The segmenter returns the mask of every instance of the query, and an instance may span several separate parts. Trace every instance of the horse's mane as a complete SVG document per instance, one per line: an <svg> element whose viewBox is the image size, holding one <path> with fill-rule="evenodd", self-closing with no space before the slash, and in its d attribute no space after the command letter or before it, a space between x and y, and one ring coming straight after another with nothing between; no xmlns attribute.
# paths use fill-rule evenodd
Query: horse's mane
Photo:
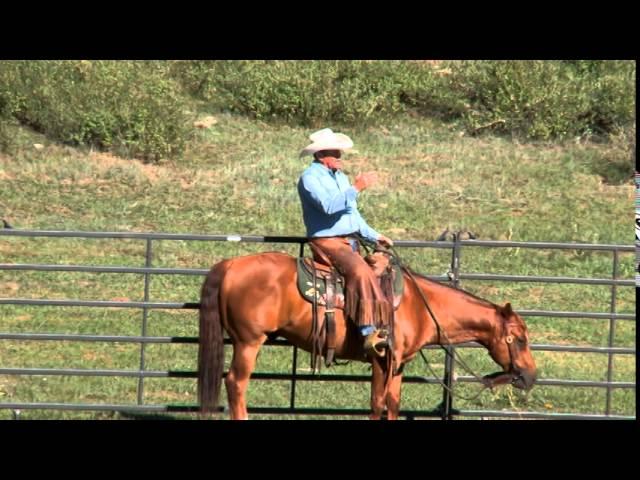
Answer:
<svg viewBox="0 0 640 480"><path fill-rule="evenodd" d="M438 285L469 297L482 305L494 308L494 309L498 310L499 306L496 304L480 297L470 292L463 289L457 288L439 281L433 280L422 274L415 271L411 269L408 269L413 275L421 279L434 284Z"/></svg>

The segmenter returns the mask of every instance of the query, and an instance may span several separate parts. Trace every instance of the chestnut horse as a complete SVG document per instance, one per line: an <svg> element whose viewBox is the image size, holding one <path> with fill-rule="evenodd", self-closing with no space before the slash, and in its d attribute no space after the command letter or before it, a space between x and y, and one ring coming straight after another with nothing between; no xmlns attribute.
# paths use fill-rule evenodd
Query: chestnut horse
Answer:
<svg viewBox="0 0 640 480"><path fill-rule="evenodd" d="M212 267L203 284L201 294L198 367L198 391L201 410L206 413L216 409L223 376L224 359L223 328L228 332L233 344L233 357L225 382L231 419L248 419L245 395L259 349L269 336L278 335L304 350L312 351L311 333L312 317L311 305L301 297L297 287L296 258L283 253L269 252L223 260ZM352 322L346 321L341 310L335 312L336 334L335 357L372 363L371 419L380 419L386 406L388 419L397 419L399 412L403 364L413 359L423 346L440 343L451 344L474 341L484 346L503 371L482 377L486 385L512 383L516 388L531 389L536 377L536 366L530 351L527 328L522 318L511 309L511 305L500 306L465 292L405 271L404 275L405 287L402 300L395 314L392 351L395 368L389 369L389 362L378 357L371 359L364 355L361 337ZM319 305L319 318L323 318L324 309Z"/></svg>

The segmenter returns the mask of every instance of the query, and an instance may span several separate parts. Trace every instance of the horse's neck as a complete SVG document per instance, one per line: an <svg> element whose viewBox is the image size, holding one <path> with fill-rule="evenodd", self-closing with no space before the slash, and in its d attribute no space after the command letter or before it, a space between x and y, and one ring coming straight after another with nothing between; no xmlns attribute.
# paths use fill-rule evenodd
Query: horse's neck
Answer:
<svg viewBox="0 0 640 480"><path fill-rule="evenodd" d="M420 285L437 319L438 323L445 333L450 343L459 343L475 341L485 345L494 334L497 320L496 309L492 304L476 298L466 293L432 281L422 280Z"/></svg>

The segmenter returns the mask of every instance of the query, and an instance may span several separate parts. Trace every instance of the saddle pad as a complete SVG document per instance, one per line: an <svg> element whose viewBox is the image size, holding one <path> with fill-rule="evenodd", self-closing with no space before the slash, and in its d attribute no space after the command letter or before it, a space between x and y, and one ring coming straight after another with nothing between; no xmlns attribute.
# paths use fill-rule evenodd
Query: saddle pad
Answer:
<svg viewBox="0 0 640 480"><path fill-rule="evenodd" d="M313 272L303 257L297 257L297 283L299 291L305 300L311 303L313 302L313 295L315 294L319 305L325 305L326 291L326 283L324 278L327 273L321 273L318 269L318 274L323 276L315 278L315 288L314 285ZM394 308L397 308L404 290L404 282L401 267L397 264L392 262L394 274L393 288L394 302ZM344 279L336 272L337 279L335 291L335 294L344 296ZM312 261L310 258L306 260Z"/></svg>

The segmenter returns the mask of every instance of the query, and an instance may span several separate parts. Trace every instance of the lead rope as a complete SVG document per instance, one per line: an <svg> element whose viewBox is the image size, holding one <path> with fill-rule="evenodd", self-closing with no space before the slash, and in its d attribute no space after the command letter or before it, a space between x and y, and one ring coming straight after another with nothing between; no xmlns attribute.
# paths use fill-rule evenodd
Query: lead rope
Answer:
<svg viewBox="0 0 640 480"><path fill-rule="evenodd" d="M445 332L440 325L428 302L411 271L405 266L395 248L391 246L386 250L375 247L373 248L386 253L391 253L401 268L412 280L424 304L436 325L439 340L444 337L448 345L452 345ZM456 356L447 350L443 344L439 342L438 344L445 352L449 356L465 370L478 380L483 388L474 396L469 398L459 395L457 397L467 400L474 400L487 389L494 390L485 383L483 379L479 376L460 358L456 358ZM443 387L453 395L453 390L441 381L433 370L421 349L420 353L423 359L434 376ZM366 244L367 240L362 238L358 238L365 249L365 251L370 252Z"/></svg>
<svg viewBox="0 0 640 480"><path fill-rule="evenodd" d="M437 328L439 341L443 336L448 345L452 345L446 333L441 327L425 296L412 273L403 263L400 258L395 249L391 247L393 254L396 258L401 268L412 280L421 298L433 320ZM457 394L455 395L459 398L471 401L477 399L486 389L490 388L481 377L476 374L463 359L446 349L440 341L438 344L448 357L449 356L465 370L478 380L482 386L479 392L475 395L471 397L467 397ZM441 385L453 395L453 388L449 387L435 374L421 348L420 353L428 368Z"/></svg>
<svg viewBox="0 0 640 480"><path fill-rule="evenodd" d="M431 366L421 348L420 354L432 375L433 375L441 386L448 391L452 396L454 394L453 389L449 387L442 381L434 370ZM488 387L487 385L483 385L483 388L475 395L471 397L466 397L456 393L455 396L465 400L472 401L478 398Z"/></svg>

